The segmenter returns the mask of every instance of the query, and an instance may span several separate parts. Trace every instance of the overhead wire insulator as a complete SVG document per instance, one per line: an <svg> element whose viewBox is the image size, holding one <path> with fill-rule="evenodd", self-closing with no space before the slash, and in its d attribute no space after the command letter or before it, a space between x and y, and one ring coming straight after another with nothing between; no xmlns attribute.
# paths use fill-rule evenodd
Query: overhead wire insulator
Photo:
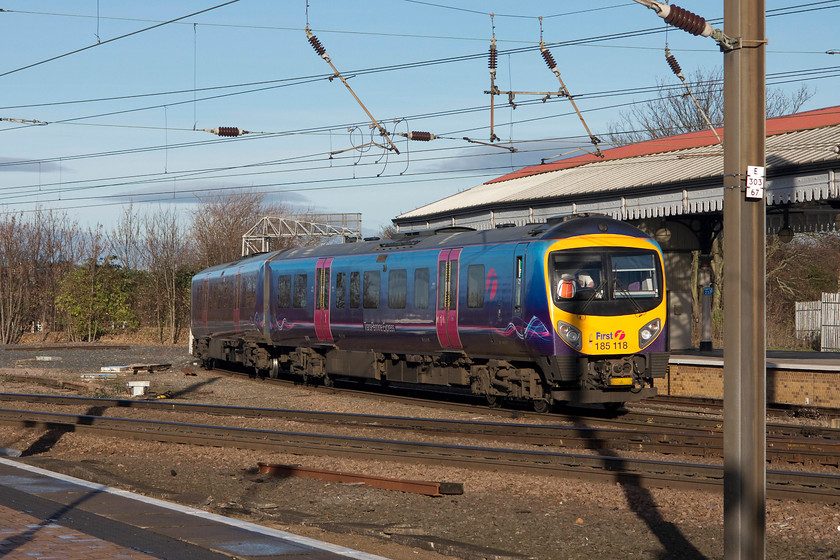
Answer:
<svg viewBox="0 0 840 560"><path fill-rule="evenodd" d="M561 92L565 92L560 94L568 95L568 92L566 92L555 60L553 56L549 50L541 40L540 45L540 51L543 58L545 62L548 67L555 75L560 81L562 88Z"/></svg>
<svg viewBox="0 0 840 560"><path fill-rule="evenodd" d="M249 131L243 130L236 127L219 127L212 129L202 129L202 131L208 132L217 135L221 137L235 137L249 133Z"/></svg>
<svg viewBox="0 0 840 560"><path fill-rule="evenodd" d="M489 50L489 57L488 66L491 73L495 73L497 68L498 54L497 49L495 44L491 44Z"/></svg>
<svg viewBox="0 0 840 560"><path fill-rule="evenodd" d="M710 36L713 30L712 26L702 17L678 6L673 5L667 6L662 12L669 11L667 14L660 13L667 23L697 36Z"/></svg>
<svg viewBox="0 0 840 560"><path fill-rule="evenodd" d="M718 41L718 37L714 36L714 28L702 17L678 6L667 4L653 0L635 0L636 2L645 6L653 10L669 24L688 32L694 35L698 35L707 37L712 36Z"/></svg>
<svg viewBox="0 0 840 560"><path fill-rule="evenodd" d="M697 36L710 37L716 41L724 52L735 49L738 41L728 36L720 29L715 29L702 17L682 8L653 0L633 0L653 10L669 24Z"/></svg>
<svg viewBox="0 0 840 560"><path fill-rule="evenodd" d="M308 26L305 31L308 41L313 48L317 54L323 58L328 59L325 48L323 46L316 36L312 33Z"/></svg>
<svg viewBox="0 0 840 560"><path fill-rule="evenodd" d="M678 62L674 56L666 46L665 53L666 61L674 74L682 81L685 82L685 78L681 70L681 68Z"/></svg>
<svg viewBox="0 0 840 560"><path fill-rule="evenodd" d="M541 44L541 54L547 65L553 72L557 65L556 62L548 48Z"/></svg>
<svg viewBox="0 0 840 560"><path fill-rule="evenodd" d="M435 135L429 132L421 131L412 131L403 135L410 140L423 141L427 142L437 138Z"/></svg>

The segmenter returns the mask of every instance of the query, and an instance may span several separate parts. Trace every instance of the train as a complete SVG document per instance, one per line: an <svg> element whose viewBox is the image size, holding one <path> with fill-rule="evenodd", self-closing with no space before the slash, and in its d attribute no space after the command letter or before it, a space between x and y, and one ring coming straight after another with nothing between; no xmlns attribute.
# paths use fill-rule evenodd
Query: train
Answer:
<svg viewBox="0 0 840 560"><path fill-rule="evenodd" d="M392 238L286 249L250 256L203 270L191 282L191 350L196 361L206 368L232 363L263 377L293 376L310 383L331 384L337 377L399 385L446 387L448 391L473 394L495 407L506 400L530 402L538 412L562 403L590 403L611 408L656 395L655 379L665 377L668 362L666 285L662 250L650 235L627 223L602 215L578 214L547 219L544 223L479 230L459 226L397 234Z"/></svg>

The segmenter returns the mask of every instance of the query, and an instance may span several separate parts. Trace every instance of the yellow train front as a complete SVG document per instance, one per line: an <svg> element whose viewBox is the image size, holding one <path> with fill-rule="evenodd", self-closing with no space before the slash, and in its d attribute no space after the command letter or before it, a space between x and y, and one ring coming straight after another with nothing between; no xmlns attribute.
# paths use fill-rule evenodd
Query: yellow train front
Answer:
<svg viewBox="0 0 840 560"><path fill-rule="evenodd" d="M665 377L668 360L666 326L666 292L662 253L657 243L641 231L625 223L594 217L567 222L567 235L544 246L545 297L549 303L551 322L555 329L553 366L548 377L554 377L552 401L599 402L615 405L632 400L638 400L655 394L654 378Z"/></svg>

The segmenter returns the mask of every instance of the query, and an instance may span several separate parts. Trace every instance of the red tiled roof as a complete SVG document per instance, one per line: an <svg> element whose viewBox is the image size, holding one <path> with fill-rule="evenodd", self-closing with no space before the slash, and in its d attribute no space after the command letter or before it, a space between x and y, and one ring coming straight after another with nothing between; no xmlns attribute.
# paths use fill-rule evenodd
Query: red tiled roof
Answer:
<svg viewBox="0 0 840 560"><path fill-rule="evenodd" d="M549 163L527 167L486 182L492 183L564 169L601 161L614 160L717 144L718 140L708 129L674 136L650 140L603 151L603 158L588 154L560 160ZM767 136L840 124L840 106L826 108L779 117L766 120L766 132ZM723 138L723 126L715 130Z"/></svg>

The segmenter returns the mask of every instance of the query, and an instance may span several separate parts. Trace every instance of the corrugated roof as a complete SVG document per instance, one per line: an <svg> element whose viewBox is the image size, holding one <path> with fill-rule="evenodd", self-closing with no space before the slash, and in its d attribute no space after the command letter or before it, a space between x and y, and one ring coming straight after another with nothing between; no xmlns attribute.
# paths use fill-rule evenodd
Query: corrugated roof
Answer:
<svg viewBox="0 0 840 560"><path fill-rule="evenodd" d="M501 210L500 214L523 215L512 210L528 208L528 219L534 220L534 206L574 207L599 200L600 210L622 219L631 219L718 210L722 208L723 149L709 130L648 141L604 151L603 160L590 154L525 168L398 216L395 221L408 227L425 219L480 213L486 216L489 210ZM766 165L768 169L767 204L773 204L838 197L837 182L831 177L816 177L811 180L801 177L801 170L830 167L839 162L837 148L840 143L840 106L767 120ZM792 170L796 170L796 181L791 176ZM723 138L722 128L717 133Z"/></svg>

